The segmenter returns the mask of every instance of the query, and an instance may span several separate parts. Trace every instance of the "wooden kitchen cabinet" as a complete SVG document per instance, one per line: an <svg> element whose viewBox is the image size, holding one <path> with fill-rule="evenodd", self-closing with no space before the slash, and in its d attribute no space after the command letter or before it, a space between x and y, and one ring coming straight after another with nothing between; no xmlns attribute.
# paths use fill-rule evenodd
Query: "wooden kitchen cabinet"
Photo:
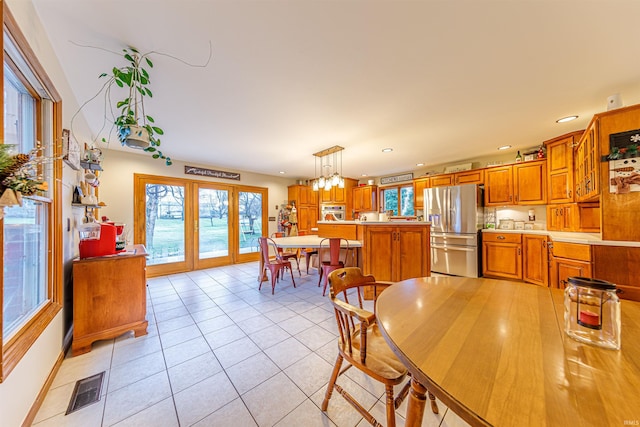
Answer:
<svg viewBox="0 0 640 427"><path fill-rule="evenodd" d="M547 154L547 168L548 172L547 183L547 189L548 201L550 204L563 203L570 203L574 201L574 148L585 131L577 131L544 142Z"/></svg>
<svg viewBox="0 0 640 427"><path fill-rule="evenodd" d="M547 230L552 231L594 232L600 232L600 203L574 203L555 205L547 205Z"/></svg>
<svg viewBox="0 0 640 427"><path fill-rule="evenodd" d="M567 278L574 276L586 277L591 278L592 274L591 249L590 245L561 242L549 242L550 254L549 287L564 289L568 283Z"/></svg>
<svg viewBox="0 0 640 427"><path fill-rule="evenodd" d="M454 173L454 185L475 184L484 184L484 169L474 169L472 170L465 171L459 172Z"/></svg>
<svg viewBox="0 0 640 427"><path fill-rule="evenodd" d="M448 174L433 175L430 179L430 186L433 187L446 186L450 186L455 185L455 175L452 173Z"/></svg>
<svg viewBox="0 0 640 427"><path fill-rule="evenodd" d="M600 166L598 136L598 118L594 117L579 141L574 156L575 201L582 202L596 200L600 193L600 183L599 170Z"/></svg>
<svg viewBox="0 0 640 427"><path fill-rule="evenodd" d="M127 254L114 255L101 257L73 260L73 329L72 356L90 352L92 343L99 340L112 339L128 331L133 331L135 337L146 335L148 323L146 319L146 259L147 253L143 245L135 245L127 248Z"/></svg>
<svg viewBox="0 0 640 427"><path fill-rule="evenodd" d="M374 185L367 185L365 186L358 186L353 188L353 210L356 212L369 212L378 210L378 187Z"/></svg>
<svg viewBox="0 0 640 427"><path fill-rule="evenodd" d="M320 203L331 204L345 204L345 211L346 219L349 220L353 219L352 213L353 211L353 196L352 192L354 187L358 185L358 181L350 178L344 178L345 185L343 189L336 186L333 187L329 190L319 189L319 199Z"/></svg>
<svg viewBox="0 0 640 427"><path fill-rule="evenodd" d="M386 281L398 281L410 278L430 276L430 226L423 223L412 225L369 225L361 226L363 245L363 261L362 266L364 274L372 274L377 280Z"/></svg>
<svg viewBox="0 0 640 427"><path fill-rule="evenodd" d="M617 288L619 297L622 298L636 301L640 301L640 261L640 247L592 245L593 271L593 277L615 283Z"/></svg>
<svg viewBox="0 0 640 427"><path fill-rule="evenodd" d="M520 205L533 205L546 204L546 160L536 160L534 161L524 162L512 165L487 168L485 171L485 206Z"/></svg>
<svg viewBox="0 0 640 427"><path fill-rule="evenodd" d="M424 209L424 190L430 187L430 177L424 177L422 178L414 179L413 183L414 201L414 210L420 210Z"/></svg>
<svg viewBox="0 0 640 427"><path fill-rule="evenodd" d="M483 275L487 277L518 279L522 279L522 234L518 233L483 233L482 239L483 251Z"/></svg>
<svg viewBox="0 0 640 427"><path fill-rule="evenodd" d="M303 185L292 185L288 187L288 200L295 203L297 211L298 227L298 231L304 231L311 234L311 229L317 227L317 223L319 215L318 201L318 192L314 192L311 186Z"/></svg>
<svg viewBox="0 0 640 427"><path fill-rule="evenodd" d="M542 286L548 286L549 280L549 256L547 244L549 239L546 235L528 234L522 234L523 261L523 281Z"/></svg>

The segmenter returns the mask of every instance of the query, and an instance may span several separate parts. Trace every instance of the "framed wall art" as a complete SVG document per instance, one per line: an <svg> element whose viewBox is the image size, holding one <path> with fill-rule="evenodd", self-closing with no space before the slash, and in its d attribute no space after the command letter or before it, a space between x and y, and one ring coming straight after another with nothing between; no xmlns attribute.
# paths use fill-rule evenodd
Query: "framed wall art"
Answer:
<svg viewBox="0 0 640 427"><path fill-rule="evenodd" d="M71 168L75 170L79 170L81 166L80 163L80 149L78 144L76 140L72 136L69 129L63 129L62 134L62 151L63 159Z"/></svg>

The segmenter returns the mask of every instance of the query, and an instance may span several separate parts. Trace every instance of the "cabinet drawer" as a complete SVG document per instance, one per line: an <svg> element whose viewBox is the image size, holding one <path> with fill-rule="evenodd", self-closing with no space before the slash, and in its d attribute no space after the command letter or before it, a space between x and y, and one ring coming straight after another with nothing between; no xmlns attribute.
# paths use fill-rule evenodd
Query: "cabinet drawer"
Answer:
<svg viewBox="0 0 640 427"><path fill-rule="evenodd" d="M318 224L318 236L324 238L333 238L337 237L340 238L344 238L348 240L356 240L356 224L328 224L324 223L322 224Z"/></svg>
<svg viewBox="0 0 640 427"><path fill-rule="evenodd" d="M521 243L522 235L521 233L505 233L491 232L489 233L483 233L482 238L484 242L512 243Z"/></svg>
<svg viewBox="0 0 640 427"><path fill-rule="evenodd" d="M591 250L590 245L584 244L580 244L561 242L553 242L552 249L552 255L555 257L565 258L574 260L578 260L590 262L591 260Z"/></svg>

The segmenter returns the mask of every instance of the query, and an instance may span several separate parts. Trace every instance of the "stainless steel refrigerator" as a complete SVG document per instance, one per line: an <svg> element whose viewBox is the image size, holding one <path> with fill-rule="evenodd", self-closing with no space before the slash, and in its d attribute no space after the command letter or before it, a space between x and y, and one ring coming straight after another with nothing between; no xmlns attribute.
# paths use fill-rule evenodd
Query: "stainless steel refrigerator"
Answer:
<svg viewBox="0 0 640 427"><path fill-rule="evenodd" d="M431 271L446 274L469 277L479 277L481 270L480 230L483 225L483 187L472 184L466 185L428 188L424 190L425 220L431 221Z"/></svg>

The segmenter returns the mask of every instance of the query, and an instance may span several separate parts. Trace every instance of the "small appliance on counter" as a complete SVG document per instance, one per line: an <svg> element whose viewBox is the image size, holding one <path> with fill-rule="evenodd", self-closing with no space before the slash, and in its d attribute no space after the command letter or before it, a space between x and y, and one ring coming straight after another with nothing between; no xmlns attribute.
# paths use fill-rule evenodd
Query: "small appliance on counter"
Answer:
<svg viewBox="0 0 640 427"><path fill-rule="evenodd" d="M79 228L80 235L79 252L80 259L112 255L125 250L124 228L124 224L116 224L109 221L100 223L92 222L82 224Z"/></svg>

